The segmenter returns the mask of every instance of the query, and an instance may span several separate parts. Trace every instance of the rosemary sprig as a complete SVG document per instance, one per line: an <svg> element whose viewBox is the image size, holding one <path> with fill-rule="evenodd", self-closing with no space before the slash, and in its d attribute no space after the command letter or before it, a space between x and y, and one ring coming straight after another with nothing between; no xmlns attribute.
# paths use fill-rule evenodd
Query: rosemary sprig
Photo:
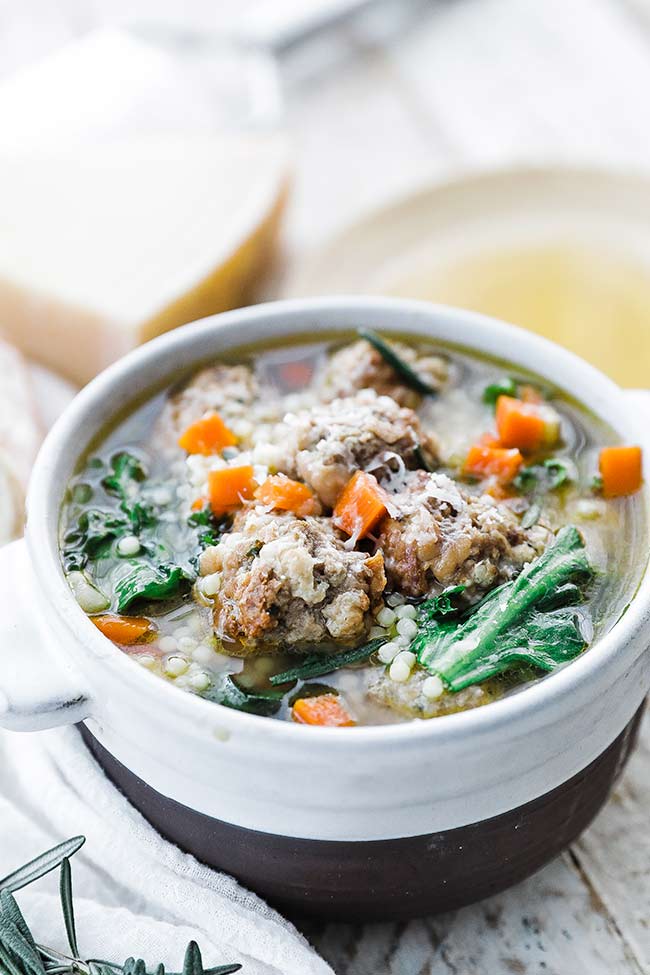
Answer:
<svg viewBox="0 0 650 975"><path fill-rule="evenodd" d="M150 971L143 960L131 957L121 964L101 959L81 959L78 946L73 901L72 875L70 859L84 844L86 837L78 836L59 844L0 880L0 975L231 975L241 969L240 964L230 964L204 969L200 949L194 940L187 945L182 973L166 973L164 965L160 964ZM62 913L70 951L68 955L38 943L24 917L13 894L58 868L60 868L60 896Z"/></svg>
<svg viewBox="0 0 650 975"><path fill-rule="evenodd" d="M348 665L361 662L366 660L386 641L376 638L357 648L336 653L331 655L315 654L306 657L301 664L287 671L271 676L269 681L273 686L299 680L306 680L328 674Z"/></svg>
<svg viewBox="0 0 650 975"><path fill-rule="evenodd" d="M423 395L436 395L437 390L428 383L407 363L397 353L381 336L372 330L361 327L358 331L359 336L368 342L394 371L406 386Z"/></svg>

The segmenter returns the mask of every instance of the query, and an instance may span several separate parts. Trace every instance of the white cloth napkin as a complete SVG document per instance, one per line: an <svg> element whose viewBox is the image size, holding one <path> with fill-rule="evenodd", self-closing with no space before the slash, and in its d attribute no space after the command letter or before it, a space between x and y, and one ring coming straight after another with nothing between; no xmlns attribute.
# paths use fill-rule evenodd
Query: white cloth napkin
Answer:
<svg viewBox="0 0 650 975"><path fill-rule="evenodd" d="M79 947L83 957L104 958L121 963L130 955L144 958L149 967L161 962L174 972L181 969L185 947L192 938L200 944L205 967L234 962L243 964L242 975L332 975L332 971L293 926L230 877L207 868L160 837L104 776L72 727L34 734L0 733L0 877L64 839L80 833L87 837L87 843L72 861ZM56 879L52 874L16 895L39 942L59 949L66 947Z"/></svg>

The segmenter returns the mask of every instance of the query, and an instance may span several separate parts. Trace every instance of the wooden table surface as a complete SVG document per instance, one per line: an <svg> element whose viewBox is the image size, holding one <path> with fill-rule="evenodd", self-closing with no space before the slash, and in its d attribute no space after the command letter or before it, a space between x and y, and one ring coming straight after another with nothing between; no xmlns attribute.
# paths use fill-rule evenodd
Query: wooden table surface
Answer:
<svg viewBox="0 0 650 975"><path fill-rule="evenodd" d="M290 262L359 214L430 179L461 170L500 163L566 161L650 167L650 0L413 0L402 0L391 10L296 51L283 63L287 122L295 147L295 184L286 237L286 260ZM377 925L308 925L303 930L340 975L646 975L650 972L650 734L647 720L640 747L609 805L575 847L522 886L480 905L426 921ZM0 75L6 75L92 28L126 18L170 19L213 29L236 15L250 0L37 0L0 0Z"/></svg>

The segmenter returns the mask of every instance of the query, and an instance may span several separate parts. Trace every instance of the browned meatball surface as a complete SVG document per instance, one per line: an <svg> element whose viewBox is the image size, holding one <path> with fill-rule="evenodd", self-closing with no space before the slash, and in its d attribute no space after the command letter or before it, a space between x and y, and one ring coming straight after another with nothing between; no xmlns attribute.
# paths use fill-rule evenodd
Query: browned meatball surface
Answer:
<svg viewBox="0 0 650 975"><path fill-rule="evenodd" d="M413 597L424 596L441 586L464 584L469 596L486 590L517 575L524 565L541 553L551 537L550 531L541 524L525 531L509 506L495 502L489 495L473 495L445 475L418 471L407 474L403 489L391 497L392 516L383 521L378 531L378 548L383 552L388 581L391 587Z"/></svg>
<svg viewBox="0 0 650 975"><path fill-rule="evenodd" d="M379 394L389 396L402 406L417 408L422 398L420 394L407 386L395 371L372 345L363 339L341 349L332 355L323 378L321 392L324 399L333 399L348 395L355 390L370 388ZM448 363L443 357L436 355L421 355L411 346L398 342L388 343L404 362L410 366L434 391L441 389L448 377Z"/></svg>
<svg viewBox="0 0 650 975"><path fill-rule="evenodd" d="M357 644L366 636L371 624L373 611L379 606L386 581L381 554L372 555L347 549L343 537L333 526L331 519L318 517L298 518L290 514L270 514L259 506L248 506L236 516L232 531L223 536L220 542L203 553L200 566L202 575L210 577L210 589L214 602L214 625L216 634L225 641L238 641L239 649L228 648L244 655L262 644L271 649L280 645L285 649L335 641L345 645Z"/></svg>
<svg viewBox="0 0 650 975"><path fill-rule="evenodd" d="M185 386L168 399L157 425L157 433L160 439L174 444L185 429L208 412L216 411L239 438L245 442L253 430L251 411L259 398L258 384L251 369L244 365L229 366L221 364L203 369Z"/></svg>
<svg viewBox="0 0 650 975"><path fill-rule="evenodd" d="M315 491L326 506L333 507L344 486L357 469L371 470L381 482L383 464L390 473L392 462L402 463L406 468L416 468L420 463L419 449L428 465L435 465L438 454L437 444L432 435L425 433L416 414L411 409L400 407L392 398L377 395L373 390L365 389L353 396L337 399L285 417L284 423L287 429L287 473L304 481Z"/></svg>

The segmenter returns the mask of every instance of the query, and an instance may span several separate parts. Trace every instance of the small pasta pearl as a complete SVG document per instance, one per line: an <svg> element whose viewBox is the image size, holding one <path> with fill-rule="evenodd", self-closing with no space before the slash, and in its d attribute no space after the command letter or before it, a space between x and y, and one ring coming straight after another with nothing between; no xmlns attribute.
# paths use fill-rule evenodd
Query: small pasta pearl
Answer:
<svg viewBox="0 0 650 975"><path fill-rule="evenodd" d="M422 691L425 697L431 700L439 698L444 693L444 686L440 676L434 675L427 678L422 685Z"/></svg>
<svg viewBox="0 0 650 975"><path fill-rule="evenodd" d="M377 614L376 619L380 626L385 627L391 626L396 621L396 615L394 611L388 607L383 607Z"/></svg>

